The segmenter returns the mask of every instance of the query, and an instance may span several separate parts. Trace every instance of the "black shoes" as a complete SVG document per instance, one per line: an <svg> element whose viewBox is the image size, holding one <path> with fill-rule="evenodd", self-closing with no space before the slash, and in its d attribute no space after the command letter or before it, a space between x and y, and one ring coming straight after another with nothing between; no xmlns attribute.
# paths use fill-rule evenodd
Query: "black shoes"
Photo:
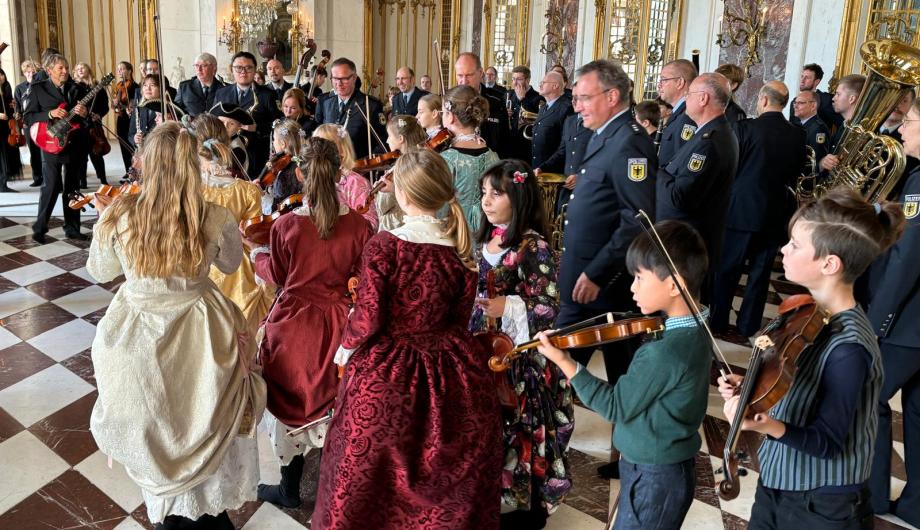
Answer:
<svg viewBox="0 0 920 530"><path fill-rule="evenodd" d="M40 244L44 244L46 243L46 239L44 234L34 233L32 235L32 239L36 242Z"/></svg>
<svg viewBox="0 0 920 530"><path fill-rule="evenodd" d="M43 183L42 181L33 181L30 185L29 183L29 187L40 187L44 184Z"/></svg>
<svg viewBox="0 0 920 530"><path fill-rule="evenodd" d="M88 240L91 238L86 234L85 234L77 232L78 233L65 233L65 237L68 239L77 240Z"/></svg>
<svg viewBox="0 0 920 530"><path fill-rule="evenodd" d="M281 480L279 485L273 485L259 484L258 489L258 499L264 501L280 506L288 508L295 508L301 505L300 492L300 483L303 471L304 463L304 458L301 454L292 459L289 465L281 467Z"/></svg>
<svg viewBox="0 0 920 530"><path fill-rule="evenodd" d="M0 193L18 193L18 190L13 189L6 186L2 186L4 187L0 187Z"/></svg>

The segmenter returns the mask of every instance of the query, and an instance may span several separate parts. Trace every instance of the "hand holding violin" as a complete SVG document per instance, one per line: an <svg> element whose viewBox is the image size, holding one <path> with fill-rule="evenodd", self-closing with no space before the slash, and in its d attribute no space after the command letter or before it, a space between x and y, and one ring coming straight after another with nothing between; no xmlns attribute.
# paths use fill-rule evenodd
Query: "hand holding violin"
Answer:
<svg viewBox="0 0 920 530"><path fill-rule="evenodd" d="M101 216L105 210L111 203L115 197L109 195L105 195L98 193L94 193L94 198L93 202L97 210L99 215Z"/></svg>
<svg viewBox="0 0 920 530"><path fill-rule="evenodd" d="M549 360L558 366L563 372L569 380L577 374L577 364L567 351L560 349L552 344L546 330L537 334L536 337L540 342L536 349Z"/></svg>
<svg viewBox="0 0 920 530"><path fill-rule="evenodd" d="M501 318L503 314L506 303L506 296L499 296L492 298L478 298L477 302L483 309L484 314L488 317L493 318Z"/></svg>
<svg viewBox="0 0 920 530"><path fill-rule="evenodd" d="M766 413L756 413L752 416L742 420L741 429L745 430L758 432L776 438L782 437L785 432L785 424L778 420L773 419ZM727 399L723 406L723 412L728 422L731 424L735 418L741 397L738 395L734 395ZM720 380L720 394L722 394L722 383Z"/></svg>

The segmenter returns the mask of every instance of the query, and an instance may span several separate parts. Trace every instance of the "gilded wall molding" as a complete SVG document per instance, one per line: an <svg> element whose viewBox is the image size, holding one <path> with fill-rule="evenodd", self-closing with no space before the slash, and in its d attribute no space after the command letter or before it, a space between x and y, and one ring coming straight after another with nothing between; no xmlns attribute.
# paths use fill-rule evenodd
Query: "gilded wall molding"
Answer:
<svg viewBox="0 0 920 530"><path fill-rule="evenodd" d="M608 39L606 35L606 27L607 23L606 10L606 0L595 0L595 25L594 42L593 59L599 59L606 55Z"/></svg>

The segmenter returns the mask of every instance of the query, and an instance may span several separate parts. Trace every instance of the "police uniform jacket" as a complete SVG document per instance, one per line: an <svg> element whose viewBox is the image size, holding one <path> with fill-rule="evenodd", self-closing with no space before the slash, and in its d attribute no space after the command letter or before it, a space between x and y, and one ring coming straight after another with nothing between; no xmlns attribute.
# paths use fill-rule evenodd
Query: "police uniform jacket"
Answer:
<svg viewBox="0 0 920 530"><path fill-rule="evenodd" d="M706 243L711 263L717 263L728 209L732 183L734 179L738 163L738 141L725 116L719 116L698 129L693 136L658 174L656 204L657 221L672 219L686 221L698 230Z"/></svg>
<svg viewBox="0 0 920 530"><path fill-rule="evenodd" d="M826 124L821 120L819 116L815 115L810 118L802 125L806 133L806 143L814 150L816 163L829 153L831 145L832 137Z"/></svg>
<svg viewBox="0 0 920 530"><path fill-rule="evenodd" d="M541 108L533 128L532 152L531 163L532 167L539 168L544 171L558 173L562 172L564 165L564 157L552 157L562 146L564 150L563 130L566 119L574 113L570 99L562 95L550 105L546 105Z"/></svg>
<svg viewBox="0 0 920 530"><path fill-rule="evenodd" d="M505 94L508 90L508 88L502 85L496 84L495 85L491 87L486 87L490 90L494 91L499 94L500 94L503 99Z"/></svg>
<svg viewBox="0 0 920 530"><path fill-rule="evenodd" d="M38 122L48 122L52 119L47 114L52 110L57 109L63 102L65 110L69 111L88 93L85 85L75 83L70 79L66 80L59 90L48 77L43 79L30 85L30 93L27 99L27 105L22 114L25 121L29 127ZM43 157L51 162L68 162L73 157L85 156L85 150L88 144L85 137L86 131L86 120L76 116L72 123L78 123L84 126L72 135L70 141L63 151L55 155L43 152Z"/></svg>
<svg viewBox="0 0 920 530"><path fill-rule="evenodd" d="M399 93L393 97L392 114L395 115L406 115L415 116L418 111L418 103L421 98L430 93L414 86L407 103L404 93Z"/></svg>
<svg viewBox="0 0 920 530"><path fill-rule="evenodd" d="M794 186L804 167L806 156L805 147L806 143L805 132L801 127L791 124L780 111L763 113L758 118L741 121L733 126L738 142L738 168L731 192L727 226L733 230L770 233L780 239L786 234L786 225L796 203L786 188Z"/></svg>
<svg viewBox="0 0 920 530"><path fill-rule="evenodd" d="M365 106L365 93L356 90L340 110L339 105L339 97L335 92L331 92L319 101L316 110L315 119L318 124L332 123L345 126L354 146L356 154L358 159L366 157L372 152L378 153L387 151L386 146L381 146L376 137L371 133L371 146L368 145L368 132L363 113L367 113ZM368 99L370 124L379 136L382 142L386 142L387 137L386 126L386 117L383 111L383 104L371 95Z"/></svg>
<svg viewBox="0 0 920 530"><path fill-rule="evenodd" d="M221 88L226 85L215 77L212 82L208 90L208 95L205 96L202 84L196 76L181 82L178 89L175 103L192 117L207 111L214 105L216 93Z"/></svg>
<svg viewBox="0 0 920 530"><path fill-rule="evenodd" d="M274 91L257 84L253 83L241 98L237 84L230 84L218 89L213 100L215 104L219 103L236 104L251 114L255 122L256 128L255 133L247 131L242 132L248 141L247 148L249 159L249 173L250 179L256 177L268 159L272 126L273 121L282 116L278 108Z"/></svg>
<svg viewBox="0 0 920 530"><path fill-rule="evenodd" d="M670 162L684 144L692 138L696 130L696 125L686 113L686 102L684 101L675 109L669 117L661 135L660 144L658 152L658 159L663 166Z"/></svg>
<svg viewBox="0 0 920 530"><path fill-rule="evenodd" d="M603 291L617 276L625 274L625 257L628 246L642 229L635 216L640 208L654 218L657 161L653 143L627 110L613 119L599 135L593 132L579 170L577 185L568 205L559 280L562 303L573 304L571 296L577 279L583 272L593 282L601 286L602 292L590 306L604 307L610 305Z"/></svg>
<svg viewBox="0 0 920 530"><path fill-rule="evenodd" d="M563 174L569 176L577 173L593 131L584 127L582 118L577 113L565 118L562 134L562 143L554 154L542 164L553 166L560 163L564 164Z"/></svg>
<svg viewBox="0 0 920 530"><path fill-rule="evenodd" d="M523 132L520 127L521 123L520 116L522 108L527 111L537 113L539 112L541 104L545 104L545 99L530 86L525 94L523 99L519 99L513 90L507 90L507 96L511 102L512 110L512 114L510 120L511 131L514 144L510 155L511 157L527 161L531 159L532 153L532 141L523 137Z"/></svg>
<svg viewBox="0 0 920 530"><path fill-rule="evenodd" d="M868 311L868 316L878 336L884 342L903 347L916 348L920 347L920 328L917 324L920 320L920 267L917 262L917 256L920 256L920 169L915 169L907 179L901 199L907 223L906 230L899 240L880 258L872 266L872 274L879 278L872 290Z"/></svg>
<svg viewBox="0 0 920 530"><path fill-rule="evenodd" d="M817 115L828 128L830 130L835 128L840 129L844 123L844 119L842 115L836 112L833 108L832 99L833 95L816 89L814 92L818 102ZM789 121L795 124L799 124L800 120L795 116L790 102L789 115Z"/></svg>

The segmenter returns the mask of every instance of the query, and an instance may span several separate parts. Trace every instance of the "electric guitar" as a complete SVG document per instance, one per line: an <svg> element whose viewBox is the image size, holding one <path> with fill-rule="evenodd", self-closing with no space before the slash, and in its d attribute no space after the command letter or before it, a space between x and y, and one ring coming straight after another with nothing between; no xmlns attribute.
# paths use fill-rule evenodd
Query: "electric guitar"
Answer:
<svg viewBox="0 0 920 530"><path fill-rule="evenodd" d="M82 126L71 122L76 115L72 109L65 118L53 119L47 122L35 122L30 129L30 137L41 150L50 154L57 154L63 151L67 146L71 137ZM97 94L114 80L114 75L110 72L77 103L88 108L89 104ZM61 103L58 108L66 108L67 103Z"/></svg>

